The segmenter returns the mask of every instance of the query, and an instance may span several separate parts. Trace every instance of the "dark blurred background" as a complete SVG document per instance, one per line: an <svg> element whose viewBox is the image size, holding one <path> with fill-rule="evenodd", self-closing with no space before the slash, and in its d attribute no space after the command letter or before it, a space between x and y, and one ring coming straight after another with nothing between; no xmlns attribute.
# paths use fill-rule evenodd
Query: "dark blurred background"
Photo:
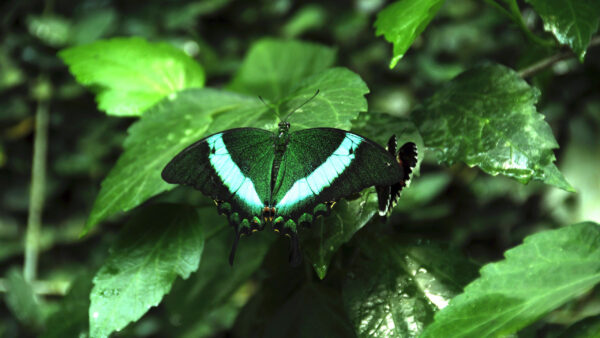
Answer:
<svg viewBox="0 0 600 338"><path fill-rule="evenodd" d="M101 182L120 154L127 128L135 119L110 117L97 110L93 94L77 84L56 54L62 48L117 36L140 36L152 41L166 41L178 47L202 64L207 74L207 86L220 87L226 84L253 42L264 37L294 38L318 42L338 49L338 64L359 73L369 87L369 110L406 117L416 105L457 74L475 64L491 60L518 70L558 51L534 44L501 13L483 1L467 0L448 1L394 70L388 68L392 46L374 35L373 23L376 15L387 3L379 0L331 1L158 1L62 0L34 1L2 1L0 11L0 278L12 268L22 266L28 210L36 110L40 104L48 105L49 125L46 191L41 237L43 251L40 257L38 278L49 282L46 290L38 284L40 294L50 294L44 311L52 312L52 305L76 274L93 273L106 255L108 246L122 223L118 220L104 223L97 231L83 238L78 238ZM572 58L559 62L528 80L542 92L537 109L545 115L560 146L556 153L560 170L579 193L573 194L538 183L523 185L505 177L492 177L476 169L459 164L449 168L439 166L426 157L421 173L403 197L402 212L395 214L406 227L405 232L450 242L479 263L501 258L504 250L519 243L526 234L584 220L600 221L600 78L600 48L590 48L583 64ZM19 319L0 301L0 335L21 332ZM525 4L520 3L526 23L537 34L546 37L539 17ZM162 332L160 327L138 334Z"/></svg>

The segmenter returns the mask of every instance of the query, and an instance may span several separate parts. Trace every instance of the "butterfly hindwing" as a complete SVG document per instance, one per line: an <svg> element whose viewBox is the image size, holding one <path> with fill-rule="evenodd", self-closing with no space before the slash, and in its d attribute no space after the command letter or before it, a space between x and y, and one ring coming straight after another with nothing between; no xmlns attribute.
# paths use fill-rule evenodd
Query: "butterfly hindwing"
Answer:
<svg viewBox="0 0 600 338"><path fill-rule="evenodd" d="M270 198L270 176L273 159L273 133L261 129L247 128L229 130L209 136L193 144L177 155L165 168L162 173L163 179L168 182L193 186L215 200L224 201L232 205L232 210L239 213L241 218L249 218L253 215L259 214L265 202Z"/></svg>
<svg viewBox="0 0 600 338"><path fill-rule="evenodd" d="M312 213L314 207L319 204L335 201L358 192L370 186L390 186L402 179L403 175L402 169L392 155L379 145L363 137L353 133L333 128L313 128L290 133L290 140L283 159L276 185L279 189L273 191L273 198L278 214L291 218L296 218L305 212Z"/></svg>

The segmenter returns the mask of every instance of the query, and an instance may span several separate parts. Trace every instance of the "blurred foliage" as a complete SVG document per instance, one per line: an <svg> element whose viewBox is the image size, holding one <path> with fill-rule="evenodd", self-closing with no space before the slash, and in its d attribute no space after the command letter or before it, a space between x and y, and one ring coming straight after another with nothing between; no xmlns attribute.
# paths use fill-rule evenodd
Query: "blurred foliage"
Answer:
<svg viewBox="0 0 600 338"><path fill-rule="evenodd" d="M406 337L454 332L458 337L516 333L520 336L591 337L599 333L598 249L600 214L600 51L597 33L600 8L598 1L475 1L356 0L352 2L192 0L130 2L119 0L2 1L0 10L0 337L88 337L91 304L119 319L96 327L94 333L123 337L173 336L186 337L321 336ZM166 162L187 145L209 133L248 125L272 130L278 119L318 90L321 94L293 116L292 128L331 127L351 129L383 144L391 134L418 143L420 173L403 193L399 205L386 223L373 216L375 203L369 191L338 203L331 216L302 231L304 262L298 269L288 266L288 242L265 230L241 241L234 267L227 266L227 257L233 235L210 201L191 188L173 188L156 177ZM31 177L36 110L43 101L50 111L46 187L37 281L26 281L22 274ZM524 158L507 146L499 149L531 172L523 177L490 151L506 140L498 130L523 149ZM545 58L571 50L576 57L563 57L522 81L519 71ZM109 296L115 302L97 303L106 280L120 282ZM493 128L480 135L476 126L490 115ZM457 330L455 318L466 320ZM132 215L120 213L138 207Z"/></svg>

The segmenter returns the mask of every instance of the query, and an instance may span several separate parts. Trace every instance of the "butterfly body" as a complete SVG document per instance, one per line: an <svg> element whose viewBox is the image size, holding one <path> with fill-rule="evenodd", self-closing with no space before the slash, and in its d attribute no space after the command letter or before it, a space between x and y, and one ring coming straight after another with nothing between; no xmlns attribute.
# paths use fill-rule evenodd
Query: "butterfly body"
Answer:
<svg viewBox="0 0 600 338"><path fill-rule="evenodd" d="M397 154L394 135L388 143L388 150L362 136L335 128L316 128L290 132L289 122L281 122L276 133L254 128L231 129L208 136L182 151L163 169L162 176L166 182L190 185L214 199L220 213L226 215L235 232L235 239L230 259L232 263L239 236L263 230L266 225L271 225L274 231L292 238L291 261L296 264L300 259L297 236L298 226L310 226L318 216L327 215L337 200L359 192L368 187L376 185L381 213L386 214L393 206L400 191L405 185L416 162L416 148L413 143L406 143ZM403 148L405 153L403 160L399 156Z"/></svg>

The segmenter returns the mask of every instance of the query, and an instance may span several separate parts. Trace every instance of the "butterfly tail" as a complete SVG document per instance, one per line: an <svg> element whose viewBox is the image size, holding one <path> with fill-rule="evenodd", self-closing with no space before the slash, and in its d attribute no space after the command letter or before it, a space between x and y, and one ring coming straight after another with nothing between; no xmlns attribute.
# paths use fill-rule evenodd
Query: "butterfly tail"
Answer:
<svg viewBox="0 0 600 338"><path fill-rule="evenodd" d="M396 159L402 170L402 180L389 186L376 186L376 191L378 196L379 212L380 216L385 216L389 215L391 211L396 204L402 190L410 180L410 176L417 162L417 149L415 144L411 142L405 143L397 152L397 141L395 135L392 135L389 140L387 146L388 152Z"/></svg>
<svg viewBox="0 0 600 338"><path fill-rule="evenodd" d="M292 267L294 267L299 266L302 261L302 256L300 252L299 242L298 237L299 236L295 233L291 235L290 240L290 252L289 261Z"/></svg>
<svg viewBox="0 0 600 338"><path fill-rule="evenodd" d="M236 230L235 235L234 241L232 247L229 257L229 262L232 267L233 265L234 259L241 233Z"/></svg>

